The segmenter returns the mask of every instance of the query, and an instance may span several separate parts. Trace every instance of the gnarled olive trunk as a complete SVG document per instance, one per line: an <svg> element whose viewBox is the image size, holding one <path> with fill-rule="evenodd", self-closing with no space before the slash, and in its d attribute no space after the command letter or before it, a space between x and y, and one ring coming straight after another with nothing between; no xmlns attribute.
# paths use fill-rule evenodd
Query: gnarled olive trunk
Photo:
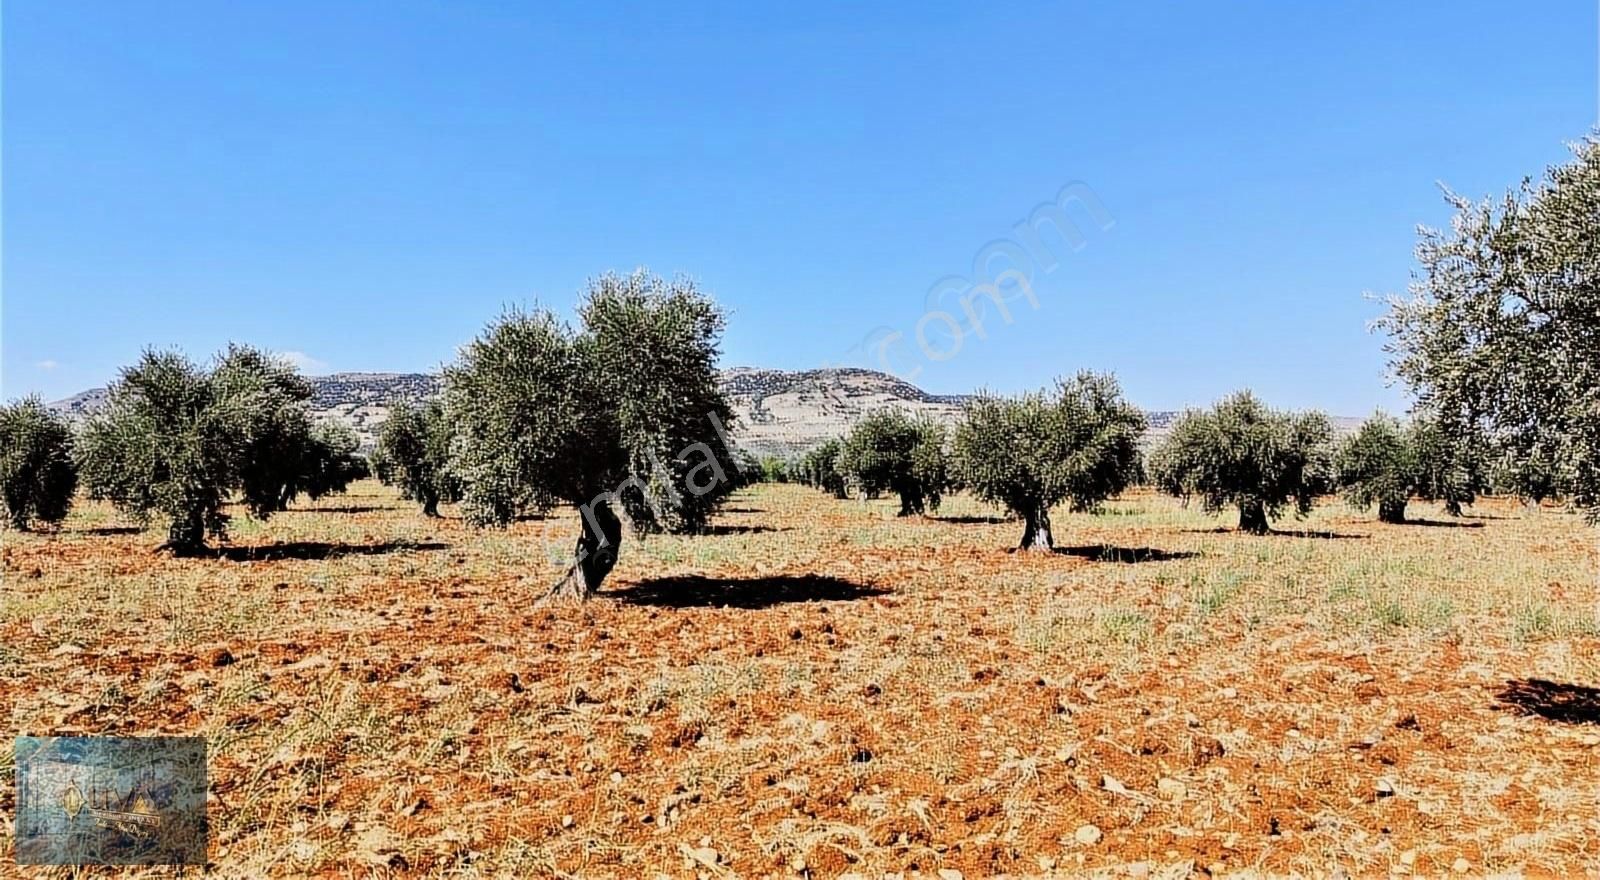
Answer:
<svg viewBox="0 0 1600 880"><path fill-rule="evenodd" d="M199 556L206 553L204 519L203 513L198 510L190 510L179 516L173 518L169 525L168 540L159 549L170 551L174 556L187 557Z"/></svg>
<svg viewBox="0 0 1600 880"><path fill-rule="evenodd" d="M1240 512L1239 527L1241 531L1260 535L1269 533L1269 525L1264 505L1260 500L1242 501L1239 506Z"/></svg>
<svg viewBox="0 0 1600 880"><path fill-rule="evenodd" d="M898 516L903 517L923 514L925 510L923 495L919 484L908 484L897 487L896 491L899 495L901 504Z"/></svg>
<svg viewBox="0 0 1600 880"><path fill-rule="evenodd" d="M1024 509L1025 531L1018 549L1050 552L1054 550L1054 545L1048 506L1043 505L1034 505Z"/></svg>
<svg viewBox="0 0 1600 880"><path fill-rule="evenodd" d="M1379 502L1379 520L1385 523L1396 524L1403 524L1406 520L1405 516L1406 506L1406 500L1384 499Z"/></svg>
<svg viewBox="0 0 1600 880"><path fill-rule="evenodd" d="M622 534L622 524L607 502L597 501L580 509L583 530L577 542L575 561L564 577L551 588L549 596L584 601L599 588L603 580L616 565Z"/></svg>
<svg viewBox="0 0 1600 880"><path fill-rule="evenodd" d="M436 518L440 516L438 509L439 499L438 493L430 490L424 490L422 494L423 512L425 516L432 518Z"/></svg>

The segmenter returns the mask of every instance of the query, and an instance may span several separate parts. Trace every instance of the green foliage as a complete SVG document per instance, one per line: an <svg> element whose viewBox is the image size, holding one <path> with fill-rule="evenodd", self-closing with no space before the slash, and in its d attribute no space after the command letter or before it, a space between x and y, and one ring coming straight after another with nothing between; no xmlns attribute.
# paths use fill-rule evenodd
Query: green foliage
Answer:
<svg viewBox="0 0 1600 880"><path fill-rule="evenodd" d="M814 488L827 492L840 499L847 497L845 479L838 466L843 444L841 439L830 439L805 453L800 459L797 466L799 481Z"/></svg>
<svg viewBox="0 0 1600 880"><path fill-rule="evenodd" d="M637 532L699 530L735 483L737 462L721 433L734 417L716 382L717 344L724 325L721 310L688 280L665 280L641 270L629 275L607 274L591 282L580 309L581 328L574 332L548 312L508 312L462 350L459 361L445 370L448 409L459 430L450 465L464 483L463 512L472 523L503 526L520 505L552 499L581 507L588 547L580 542L580 559L602 545L614 553L620 530L607 528L613 506L623 508ZM613 560L607 557L603 565L585 572L585 590L596 587Z"/></svg>
<svg viewBox="0 0 1600 880"><path fill-rule="evenodd" d="M327 422L313 427L306 449L305 465L295 489L313 499L344 492L352 482L371 476L370 462L358 453L360 439L350 427L339 423Z"/></svg>
<svg viewBox="0 0 1600 880"><path fill-rule="evenodd" d="M1455 195L1447 196L1457 212L1448 231L1424 230L1416 251L1421 270L1408 298L1395 298L1382 325L1389 335L1393 370L1411 385L1422 407L1439 415L1441 428L1458 443L1479 442L1501 460L1499 471L1523 494L1539 497L1565 491L1600 520L1600 292L1593 280L1600 276L1600 142L1589 140L1576 147L1574 161L1549 169L1541 182L1527 181L1497 201L1476 204Z"/></svg>
<svg viewBox="0 0 1600 880"><path fill-rule="evenodd" d="M1331 423L1320 413L1293 414L1270 410L1248 391L1233 395L1207 411L1190 410L1178 419L1167 438L1151 455L1149 465L1153 482L1163 491L1182 498L1198 496L1209 513L1237 505L1241 513L1240 528L1257 533L1268 530L1267 516L1276 517L1290 504L1300 516L1310 511L1316 496L1332 488Z"/></svg>
<svg viewBox="0 0 1600 880"><path fill-rule="evenodd" d="M209 378L217 398L228 401L241 423L243 446L238 450L237 467L241 499L254 517L263 519L284 508L299 494L313 464L312 425L307 406L313 392L309 383L289 363L253 348L231 344L218 360Z"/></svg>
<svg viewBox="0 0 1600 880"><path fill-rule="evenodd" d="M1058 381L1054 392L1038 392L1011 399L982 395L969 403L954 435L954 472L962 483L983 499L1019 514L1026 522L1023 547L1052 547L1054 541L1049 529L1049 508L1067 501L1075 511L1090 510L1126 488L1139 468L1138 440L1146 424L1144 414L1122 398L1119 385L1112 376L1084 372L1069 380Z"/></svg>
<svg viewBox="0 0 1600 880"><path fill-rule="evenodd" d="M135 365L125 368L110 388L108 407L88 421L82 437L79 468L93 498L110 500L128 514L144 522L156 513L169 519L169 546L178 554L201 551L207 536L223 537L227 521L221 509L230 490L240 483L241 461L254 415L241 402L227 397L211 375L178 353L146 351Z"/></svg>
<svg viewBox="0 0 1600 880"><path fill-rule="evenodd" d="M1474 470L1463 463L1461 454L1431 420L1419 417L1406 424L1384 414L1376 414L1341 445L1336 460L1337 481L1348 503L1364 508L1376 505L1383 522L1403 523L1405 507L1413 496L1428 500L1443 500L1450 511L1459 516L1461 505L1474 501L1477 481Z"/></svg>
<svg viewBox="0 0 1600 880"><path fill-rule="evenodd" d="M1537 438L1516 448L1505 444L1500 447L1490 471L1490 483L1496 493L1511 495L1533 504L1568 496L1572 493L1571 468L1563 461L1559 442L1553 442L1554 437Z"/></svg>
<svg viewBox="0 0 1600 880"><path fill-rule="evenodd" d="M868 496L889 490L899 495L901 501L900 516L920 514L929 509L937 510L948 482L944 449L945 439L944 430L927 419L917 420L897 410L880 410L862 419L842 442L835 465L836 471L855 482Z"/></svg>
<svg viewBox="0 0 1600 880"><path fill-rule="evenodd" d="M344 488L359 467L348 432L313 426L306 408L312 391L291 365L248 346L230 345L206 371L178 353L148 351L110 387L108 407L86 424L79 451L81 471L92 497L107 499L142 522L157 514L169 519L169 546L177 553L199 552L207 536L224 538L227 519L221 508L234 492L255 516L265 519L304 492L315 496Z"/></svg>
<svg viewBox="0 0 1600 880"><path fill-rule="evenodd" d="M430 400L418 407L400 401L391 406L389 417L380 429L375 456L379 477L399 486L404 496L421 504L426 515L438 516L438 504L460 501L461 485L449 468L452 427L439 400Z"/></svg>
<svg viewBox="0 0 1600 880"><path fill-rule="evenodd" d="M790 462L776 456L766 456L760 460L758 469L760 482L771 483L785 483L790 482L790 472L791 466Z"/></svg>
<svg viewBox="0 0 1600 880"><path fill-rule="evenodd" d="M367 464L371 476L384 486L395 486L398 478L398 469L396 464L381 445L377 445L367 456Z"/></svg>
<svg viewBox="0 0 1600 880"><path fill-rule="evenodd" d="M72 457L73 440L70 428L64 420L47 409L39 397L30 397L0 408L0 498L11 526L23 531L34 521L55 525L66 517L77 485L78 473Z"/></svg>

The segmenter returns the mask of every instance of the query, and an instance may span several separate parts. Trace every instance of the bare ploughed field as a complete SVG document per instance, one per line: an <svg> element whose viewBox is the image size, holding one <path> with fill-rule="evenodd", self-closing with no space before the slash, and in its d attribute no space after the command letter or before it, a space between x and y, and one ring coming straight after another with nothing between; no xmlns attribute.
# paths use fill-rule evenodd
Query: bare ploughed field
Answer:
<svg viewBox="0 0 1600 880"><path fill-rule="evenodd" d="M1177 877L1232 873L1576 874L1600 869L1600 691L1596 532L1561 511L1486 501L1458 520L1413 504L1425 524L1389 527L1331 501L1307 520L1278 522L1287 533L1255 538L1168 499L1134 494L1093 515L1056 514L1057 555L1011 554L1022 527L961 496L930 518L895 519L895 502L838 501L804 487L770 484L741 492L708 535L627 540L617 572L587 605L534 607L531 600L560 574L546 544L565 548L577 531L572 513L518 523L506 532L473 530L454 518L432 521L374 482L258 525L237 515L231 547L214 559L184 560L151 553L161 535L133 531L106 505L82 504L55 535L6 534L0 638L0 706L16 733L203 734L211 741L213 872L221 876L411 876L754 877L1078 875ZM10 834L11 786L3 786L0 834Z"/></svg>

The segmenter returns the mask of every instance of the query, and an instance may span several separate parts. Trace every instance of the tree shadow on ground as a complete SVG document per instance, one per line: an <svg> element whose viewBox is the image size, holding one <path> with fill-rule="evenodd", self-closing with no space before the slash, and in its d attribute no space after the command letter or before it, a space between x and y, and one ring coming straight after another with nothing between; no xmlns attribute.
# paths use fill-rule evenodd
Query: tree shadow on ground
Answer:
<svg viewBox="0 0 1600 880"><path fill-rule="evenodd" d="M762 509L745 507L727 507L722 509L718 512L730 514L750 514L765 513L766 511Z"/></svg>
<svg viewBox="0 0 1600 880"><path fill-rule="evenodd" d="M1413 526L1447 528L1462 528L1479 529L1484 527L1483 522L1466 522L1424 519L1409 519L1395 525L1404 526Z"/></svg>
<svg viewBox="0 0 1600 880"><path fill-rule="evenodd" d="M988 516L947 516L931 517L938 522L957 524L1001 524L1009 521L1005 517L990 515Z"/></svg>
<svg viewBox="0 0 1600 880"><path fill-rule="evenodd" d="M724 606L752 610L763 609L782 604L822 601L848 601L888 594L889 590L859 584L828 576L778 576L747 578L708 578L701 575L653 578L603 594L626 604L680 608Z"/></svg>
<svg viewBox="0 0 1600 880"><path fill-rule="evenodd" d="M375 544L352 544L306 541L298 541L255 546L227 546L210 551L208 555L234 562L286 560L325 560L348 556L375 555L402 552L436 551L450 549L448 544L436 542L390 542Z"/></svg>
<svg viewBox="0 0 1600 880"><path fill-rule="evenodd" d="M1560 683L1543 679L1516 679L1508 681L1506 687L1497 696L1497 701L1504 707L1521 714L1536 715L1555 721L1576 724L1600 724L1600 689L1581 685Z"/></svg>
<svg viewBox="0 0 1600 880"><path fill-rule="evenodd" d="M783 531L788 531L788 528L776 528L764 525L739 525L718 524L706 526L701 533L707 535L736 535Z"/></svg>
<svg viewBox="0 0 1600 880"><path fill-rule="evenodd" d="M1053 550L1056 554L1078 557L1094 561L1132 564L1137 563L1168 561L1195 558L1201 554L1190 551L1172 551L1146 547L1126 547L1107 545L1082 545L1084 546L1058 547Z"/></svg>
<svg viewBox="0 0 1600 880"><path fill-rule="evenodd" d="M1293 537L1319 539L1347 539L1364 540L1370 537L1366 535L1341 533L1329 531L1307 530L1290 530L1272 529L1265 533L1259 535L1241 530L1236 527L1220 526L1212 529L1186 529L1183 533L1194 534L1232 534L1262 537Z"/></svg>
<svg viewBox="0 0 1600 880"><path fill-rule="evenodd" d="M142 527L136 526L104 526L100 527L91 527L75 530L81 534L96 536L119 536L137 534L146 530Z"/></svg>
<svg viewBox="0 0 1600 880"><path fill-rule="evenodd" d="M351 514L367 513L385 511L396 511L404 508L397 506L361 505L292 508L283 512L302 513L328 513Z"/></svg>

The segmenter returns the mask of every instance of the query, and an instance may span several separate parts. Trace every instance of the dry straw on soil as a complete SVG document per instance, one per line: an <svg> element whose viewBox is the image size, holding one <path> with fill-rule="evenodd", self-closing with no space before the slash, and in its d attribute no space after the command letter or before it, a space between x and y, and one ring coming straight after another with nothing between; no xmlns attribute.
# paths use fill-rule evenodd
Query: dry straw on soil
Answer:
<svg viewBox="0 0 1600 880"><path fill-rule="evenodd" d="M631 541L604 592L581 608L532 608L529 601L560 573L543 540L568 543L577 523L566 514L493 533L426 519L383 487L363 483L354 493L234 529L236 548L212 560L177 560L149 553L154 537L129 531L107 507L87 503L53 536L6 534L0 626L0 703L13 730L29 733L204 734L212 747L212 856L217 876L760 876L1078 874L1184 876L1204 872L1575 874L1600 869L1595 813L1600 679L1596 534L1567 514L1488 502L1457 521L1421 505L1427 524L1388 527L1333 503L1281 535L1245 537L1169 500L1136 494L1095 515L1058 515L1063 552L1047 557L1009 553L1021 527L962 497L930 519L894 519L892 502L837 501L798 486L764 486L742 493L712 535ZM15 810L5 786L0 817Z"/></svg>

